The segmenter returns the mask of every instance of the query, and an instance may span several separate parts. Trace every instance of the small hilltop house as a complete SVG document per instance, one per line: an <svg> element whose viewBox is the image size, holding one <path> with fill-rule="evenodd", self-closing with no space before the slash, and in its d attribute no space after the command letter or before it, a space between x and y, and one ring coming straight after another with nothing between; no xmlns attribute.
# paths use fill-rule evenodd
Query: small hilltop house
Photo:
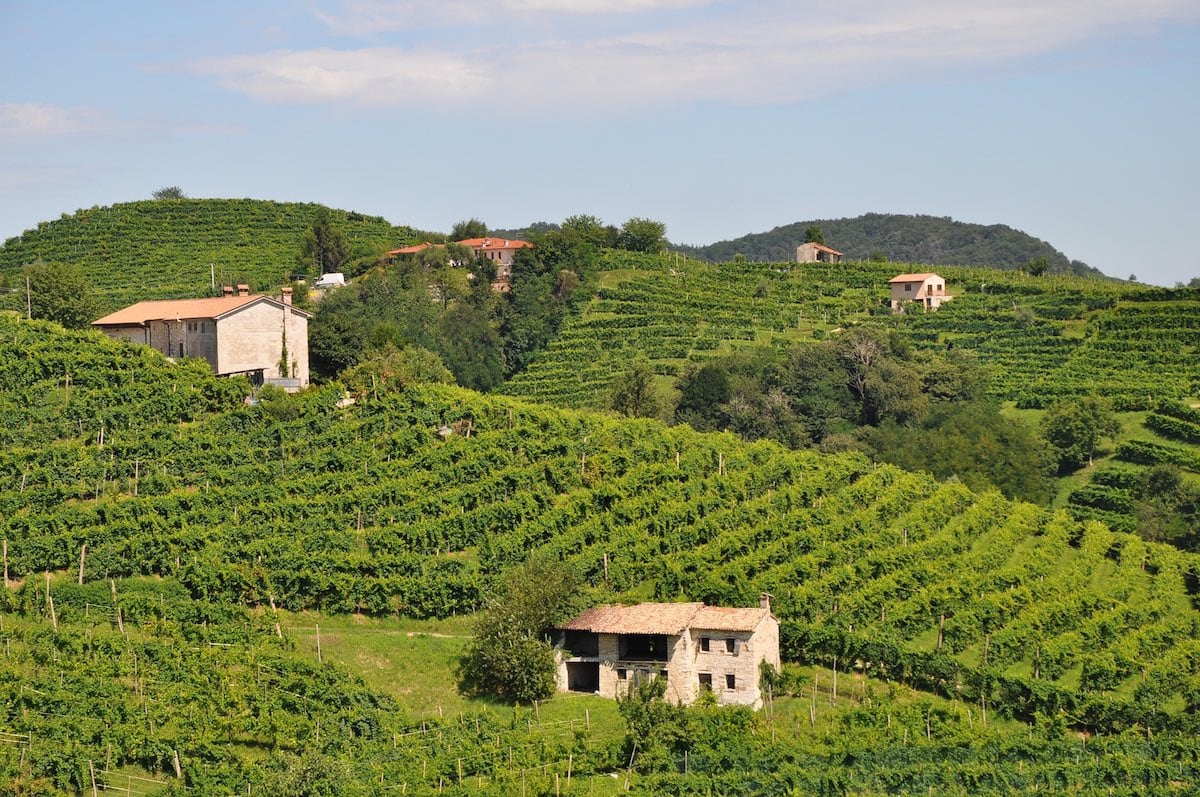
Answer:
<svg viewBox="0 0 1200 797"><path fill-rule="evenodd" d="M891 298L890 305L893 313L903 313L910 304L918 304L926 310L936 310L942 303L950 301L953 297L947 293L945 279L934 273L900 274L889 281L891 288Z"/></svg>
<svg viewBox="0 0 1200 797"><path fill-rule="evenodd" d="M812 262L838 263L843 259L843 253L822 244L812 242L808 242L798 246L796 250L796 261L801 263Z"/></svg>
<svg viewBox="0 0 1200 797"><path fill-rule="evenodd" d="M625 694L632 684L643 678L666 678L665 699L689 705L706 692L712 692L719 704L761 707L760 670L763 661L779 670L779 621L771 614L769 596L763 595L757 608L714 607L699 603L643 603L631 606L604 606L591 608L559 628L556 643L559 663L558 690L591 693L613 698Z"/></svg>
<svg viewBox="0 0 1200 797"><path fill-rule="evenodd" d="M245 374L256 385L271 383L288 390L298 390L309 383L308 322L312 314L292 305L292 289L284 287L280 298L251 294L246 284L226 287L222 296L209 298L143 301L96 320L92 325L110 337L148 345L170 357L197 357L206 359L217 375Z"/></svg>

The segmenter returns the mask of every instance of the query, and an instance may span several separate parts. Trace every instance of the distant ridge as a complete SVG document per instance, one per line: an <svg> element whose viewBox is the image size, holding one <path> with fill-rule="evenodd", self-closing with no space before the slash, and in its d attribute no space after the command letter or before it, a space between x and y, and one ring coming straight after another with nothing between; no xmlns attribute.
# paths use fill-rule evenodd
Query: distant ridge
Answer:
<svg viewBox="0 0 1200 797"><path fill-rule="evenodd" d="M710 262L729 262L738 253L753 261L783 262L794 259L796 246L804 242L806 229L814 224L821 227L827 244L843 252L849 260L866 260L873 257L902 262L947 265L985 266L1001 269L1018 269L1033 259L1044 257L1052 273L1072 273L1082 276L1106 277L1102 272L1078 260L1074 261L1048 243L1003 224L985 225L956 221L948 217L869 213L855 218L809 220L777 227L768 232L749 234L736 239L699 246L676 245L672 248Z"/></svg>

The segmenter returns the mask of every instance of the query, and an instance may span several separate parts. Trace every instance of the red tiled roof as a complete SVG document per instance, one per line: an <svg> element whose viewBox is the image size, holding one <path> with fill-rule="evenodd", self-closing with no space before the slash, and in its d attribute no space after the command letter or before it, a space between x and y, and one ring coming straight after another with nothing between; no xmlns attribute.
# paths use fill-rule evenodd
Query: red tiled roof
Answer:
<svg viewBox="0 0 1200 797"><path fill-rule="evenodd" d="M917 282L923 282L932 277L942 278L934 273L916 273L914 274L901 274L889 280L889 283Z"/></svg>
<svg viewBox="0 0 1200 797"><path fill-rule="evenodd" d="M423 243L388 251L390 252L386 253L393 256L407 254L415 254L433 246L428 242Z"/></svg>
<svg viewBox="0 0 1200 797"><path fill-rule="evenodd" d="M631 606L612 605L596 607L587 610L573 620L560 627L565 630L586 631L596 633L677 635L689 628L736 631L752 631L769 612L762 608L709 607L699 602L685 603L643 603Z"/></svg>
<svg viewBox="0 0 1200 797"><path fill-rule="evenodd" d="M842 252L833 249L825 245L813 242L808 242L803 245L809 245L817 249L817 250L840 256L843 256Z"/></svg>
<svg viewBox="0 0 1200 797"><path fill-rule="evenodd" d="M697 613L691 623L691 627L699 629L735 631L753 631L769 612L761 607L745 608L703 606Z"/></svg>
<svg viewBox="0 0 1200 797"><path fill-rule="evenodd" d="M274 298L260 295L226 296L196 299L154 300L139 302L98 319L91 323L98 326L121 326L142 324L148 321L174 319L216 319L256 302L267 301L291 309L308 317L312 315L302 310L286 305Z"/></svg>

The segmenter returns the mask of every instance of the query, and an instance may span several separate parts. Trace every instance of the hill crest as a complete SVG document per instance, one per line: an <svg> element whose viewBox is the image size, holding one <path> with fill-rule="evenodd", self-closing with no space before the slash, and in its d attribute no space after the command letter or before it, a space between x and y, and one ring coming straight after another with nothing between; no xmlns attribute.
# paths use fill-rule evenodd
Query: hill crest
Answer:
<svg viewBox="0 0 1200 797"><path fill-rule="evenodd" d="M857 217L803 221L776 227L767 232L751 234L702 246L679 245L674 248L697 258L711 262L728 262L739 253L751 261L784 262L795 259L795 247L805 241L805 230L811 226L821 226L827 244L844 253L848 260L884 259L896 262L982 266L1008 270L1021 268L1031 259L1045 257L1051 272L1103 277L1103 273L1078 260L1072 260L1047 242L1003 224L984 225L929 215L868 213Z"/></svg>

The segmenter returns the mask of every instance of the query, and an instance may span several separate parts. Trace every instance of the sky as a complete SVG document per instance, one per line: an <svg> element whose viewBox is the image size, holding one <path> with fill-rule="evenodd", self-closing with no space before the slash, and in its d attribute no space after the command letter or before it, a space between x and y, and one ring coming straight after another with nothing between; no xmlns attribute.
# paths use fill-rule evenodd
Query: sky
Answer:
<svg viewBox="0 0 1200 797"><path fill-rule="evenodd" d="M178 0L56 1L0 0L0 241L81 208L145 199L162 186L179 186L187 195L316 202L435 232L472 217L501 230L586 212L614 225L636 216L660 220L677 243L706 244L805 220L879 213L927 214L1020 229L1111 275L1167 286L1200 275L1200 0L560 0Z"/></svg>

